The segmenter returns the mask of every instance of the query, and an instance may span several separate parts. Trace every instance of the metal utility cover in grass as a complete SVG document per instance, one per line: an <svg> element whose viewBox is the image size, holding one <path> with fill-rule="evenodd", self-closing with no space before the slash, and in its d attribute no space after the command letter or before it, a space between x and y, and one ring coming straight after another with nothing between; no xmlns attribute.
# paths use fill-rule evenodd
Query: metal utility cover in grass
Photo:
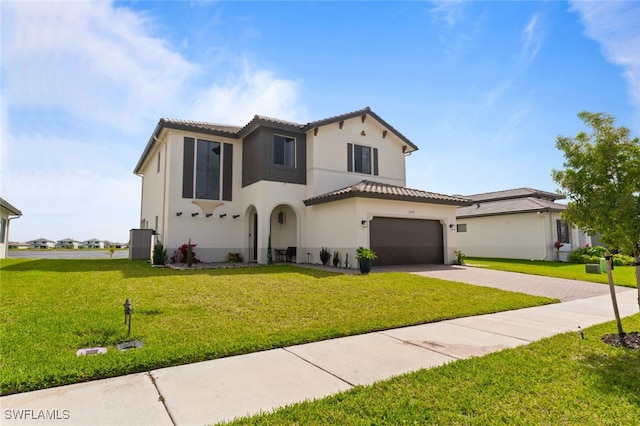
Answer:
<svg viewBox="0 0 640 426"><path fill-rule="evenodd" d="M76 356L94 355L97 354L104 354L108 351L106 347L93 347L91 348L82 348L78 350L77 349Z"/></svg>
<svg viewBox="0 0 640 426"><path fill-rule="evenodd" d="M139 340L133 340L135 341L130 341L121 343L117 345L116 346L117 349L121 351L127 351L125 350L135 349L143 347L143 342Z"/></svg>

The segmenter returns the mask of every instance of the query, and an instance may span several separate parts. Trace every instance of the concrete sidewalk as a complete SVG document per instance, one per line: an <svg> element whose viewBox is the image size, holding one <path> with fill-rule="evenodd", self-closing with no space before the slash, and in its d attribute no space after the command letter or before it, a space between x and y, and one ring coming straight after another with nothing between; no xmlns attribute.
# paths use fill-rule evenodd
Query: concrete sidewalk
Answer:
<svg viewBox="0 0 640 426"><path fill-rule="evenodd" d="M609 294L556 304L486 315L457 319L342 338L162 369L120 377L7 396L0 398L2 424L21 424L107 425L124 424L149 425L205 425L263 412L308 399L320 398L361 385L366 385L401 374L441 365L455 360L484 354L521 345L562 332L575 331L614 319ZM618 288L617 295L621 316L638 313L635 288Z"/></svg>

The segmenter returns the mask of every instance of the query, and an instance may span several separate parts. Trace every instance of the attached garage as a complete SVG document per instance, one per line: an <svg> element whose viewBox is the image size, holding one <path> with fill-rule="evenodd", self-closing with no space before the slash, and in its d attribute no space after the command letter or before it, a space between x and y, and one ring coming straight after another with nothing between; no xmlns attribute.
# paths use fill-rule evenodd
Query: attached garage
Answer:
<svg viewBox="0 0 640 426"><path fill-rule="evenodd" d="M313 254L319 252L321 247L327 247L334 251L338 251L344 258L348 253L351 267L358 267L354 258L357 247L369 247L378 255L372 266L419 264L445 264L453 261L456 247L455 214L457 207L471 205L470 201L464 198L434 193L371 181L362 181L348 187L308 199L303 202L307 207L306 218L310 228L318 230L312 234L308 232L306 252Z"/></svg>
<svg viewBox="0 0 640 426"><path fill-rule="evenodd" d="M445 259L443 233L443 224L436 220L428 220L382 217L374 217L370 222L370 247L378 256L374 265L431 264L443 264Z"/></svg>

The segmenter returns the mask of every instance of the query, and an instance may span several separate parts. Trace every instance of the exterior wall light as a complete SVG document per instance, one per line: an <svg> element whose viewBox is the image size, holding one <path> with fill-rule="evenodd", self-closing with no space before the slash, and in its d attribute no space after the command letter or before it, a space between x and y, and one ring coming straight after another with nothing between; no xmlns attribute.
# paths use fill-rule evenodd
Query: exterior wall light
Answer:
<svg viewBox="0 0 640 426"><path fill-rule="evenodd" d="M177 212L176 215L178 216L180 216L184 213L180 212Z"/></svg>
<svg viewBox="0 0 640 426"><path fill-rule="evenodd" d="M208 213L204 215L207 217L207 218L212 216L212 213Z"/></svg>
<svg viewBox="0 0 640 426"><path fill-rule="evenodd" d="M193 213L192 212L191 216L194 217L200 214L197 212Z"/></svg>
<svg viewBox="0 0 640 426"><path fill-rule="evenodd" d="M361 220L361 223L363 228L367 228L368 226L368 222L365 220Z"/></svg>
<svg viewBox="0 0 640 426"><path fill-rule="evenodd" d="M226 217L227 216L226 212L225 214L220 214L219 217L222 218Z"/></svg>

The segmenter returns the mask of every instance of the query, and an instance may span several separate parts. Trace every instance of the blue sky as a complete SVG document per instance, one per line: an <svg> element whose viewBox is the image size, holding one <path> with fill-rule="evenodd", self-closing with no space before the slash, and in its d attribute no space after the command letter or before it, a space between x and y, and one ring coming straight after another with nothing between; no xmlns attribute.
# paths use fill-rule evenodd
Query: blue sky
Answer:
<svg viewBox="0 0 640 426"><path fill-rule="evenodd" d="M575 115L582 110L612 114L637 137L640 130L640 2L438 2L128 2L1 2L1 133L2 151L1 196L23 211L23 217L12 222L10 240L23 241L43 237L55 240L65 238L128 241L129 229L138 227L141 179L131 173L160 116L241 125L257 114L305 123L368 106L421 148L407 159L407 186L447 194L470 194L526 186L544 190L557 190L550 177L551 168L562 168L562 156L555 147L556 135L572 136L585 128Z"/></svg>

